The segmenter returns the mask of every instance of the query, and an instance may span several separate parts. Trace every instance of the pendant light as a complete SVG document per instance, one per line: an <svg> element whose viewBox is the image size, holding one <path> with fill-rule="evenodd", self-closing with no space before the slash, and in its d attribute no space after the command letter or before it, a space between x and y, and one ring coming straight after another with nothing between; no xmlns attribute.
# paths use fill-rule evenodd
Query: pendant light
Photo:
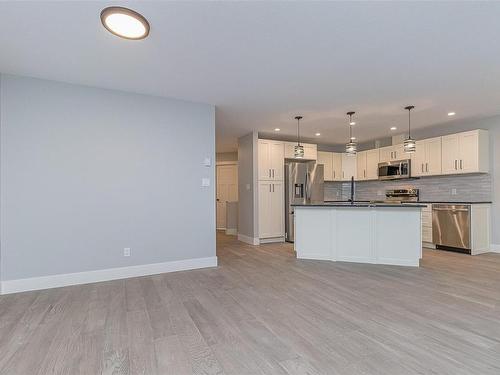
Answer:
<svg viewBox="0 0 500 375"><path fill-rule="evenodd" d="M404 142L404 152L407 153L414 153L416 150L416 144L415 140L411 138L411 120L410 122L411 116L411 110L414 109L414 106L408 106L404 108L406 109L404 110L408 110L408 137Z"/></svg>
<svg viewBox="0 0 500 375"><path fill-rule="evenodd" d="M304 117L300 116L296 116L295 118L297 121L297 144L294 148L294 158L297 159L303 159L304 157L304 148L300 143L300 120Z"/></svg>
<svg viewBox="0 0 500 375"><path fill-rule="evenodd" d="M352 156L356 155L357 151L357 145L355 141L354 143L354 138L352 135L352 126L356 123L352 121L352 116L356 113L353 111L349 111L351 112L346 112L349 117L349 141L346 145L346 152L348 156Z"/></svg>

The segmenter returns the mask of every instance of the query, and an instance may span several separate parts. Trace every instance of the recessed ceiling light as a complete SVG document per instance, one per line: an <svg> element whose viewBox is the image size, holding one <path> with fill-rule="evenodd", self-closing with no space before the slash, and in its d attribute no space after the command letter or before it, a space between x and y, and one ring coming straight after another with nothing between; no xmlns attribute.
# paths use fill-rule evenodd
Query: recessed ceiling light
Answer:
<svg viewBox="0 0 500 375"><path fill-rule="evenodd" d="M282 129L278 128L273 129L277 132L278 132Z"/></svg>
<svg viewBox="0 0 500 375"><path fill-rule="evenodd" d="M319 133L315 133L316 136L320 136L322 134L318 132Z"/></svg>
<svg viewBox="0 0 500 375"><path fill-rule="evenodd" d="M450 112L449 111L448 116L453 116L457 113L453 112Z"/></svg>
<svg viewBox="0 0 500 375"><path fill-rule="evenodd" d="M389 129L391 130L397 130L397 127L394 126Z"/></svg>
<svg viewBox="0 0 500 375"><path fill-rule="evenodd" d="M100 17L104 27L113 34L126 39L137 40L146 38L148 35L150 30L150 26L147 20L140 14L128 8L112 6L114 7L108 7L102 10Z"/></svg>
<svg viewBox="0 0 500 375"><path fill-rule="evenodd" d="M353 140L356 140L356 137L352 137L349 139Z"/></svg>
<svg viewBox="0 0 500 375"><path fill-rule="evenodd" d="M356 125L356 122L355 121L352 121L348 124L352 126Z"/></svg>

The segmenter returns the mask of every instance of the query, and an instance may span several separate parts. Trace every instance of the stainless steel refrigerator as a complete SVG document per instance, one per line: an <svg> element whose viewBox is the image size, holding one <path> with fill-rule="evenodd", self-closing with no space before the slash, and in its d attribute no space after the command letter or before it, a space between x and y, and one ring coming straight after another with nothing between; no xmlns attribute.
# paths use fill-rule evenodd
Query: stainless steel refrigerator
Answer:
<svg viewBox="0 0 500 375"><path fill-rule="evenodd" d="M324 202L324 172L323 165L316 164L314 161L302 162L291 161L285 163L285 236L287 242L294 242L294 217L292 204L316 203L320 203Z"/></svg>

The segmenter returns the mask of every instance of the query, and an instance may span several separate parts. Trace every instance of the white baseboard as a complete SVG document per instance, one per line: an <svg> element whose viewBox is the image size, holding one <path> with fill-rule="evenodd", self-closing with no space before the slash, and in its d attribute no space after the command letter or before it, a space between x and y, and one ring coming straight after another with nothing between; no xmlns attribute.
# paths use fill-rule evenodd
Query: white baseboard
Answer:
<svg viewBox="0 0 500 375"><path fill-rule="evenodd" d="M67 286L92 283L120 279L158 274L170 272L189 270L217 266L217 257L207 257L167 262L124 267L91 271L66 274L61 274L29 278L2 281L0 287L0 294L6 294Z"/></svg>
<svg viewBox="0 0 500 375"><path fill-rule="evenodd" d="M237 235L237 229L235 228L230 228L225 230L226 235Z"/></svg>
<svg viewBox="0 0 500 375"><path fill-rule="evenodd" d="M490 247L490 252L496 253L500 253L500 244L491 244Z"/></svg>
<svg viewBox="0 0 500 375"><path fill-rule="evenodd" d="M259 245L260 241L259 242L259 238L253 238L242 234L238 234L238 240L245 243L252 245Z"/></svg>
<svg viewBox="0 0 500 375"><path fill-rule="evenodd" d="M273 237L271 238L265 238L259 239L260 244L273 243L281 243L285 242L285 238L283 237Z"/></svg>

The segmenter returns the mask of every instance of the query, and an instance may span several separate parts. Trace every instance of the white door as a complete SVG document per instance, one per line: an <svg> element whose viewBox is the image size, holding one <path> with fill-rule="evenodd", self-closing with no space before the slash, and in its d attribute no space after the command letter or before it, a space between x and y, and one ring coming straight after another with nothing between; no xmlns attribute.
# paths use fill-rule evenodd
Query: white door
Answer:
<svg viewBox="0 0 500 375"><path fill-rule="evenodd" d="M459 137L456 133L452 135L444 136L442 138L442 174L454 174L458 173L459 145Z"/></svg>
<svg viewBox="0 0 500 375"><path fill-rule="evenodd" d="M438 138L434 138L426 140L426 154L425 167L426 175L440 175L442 172L442 154L441 137L436 137ZM418 145L417 148L418 151Z"/></svg>
<svg viewBox="0 0 500 375"><path fill-rule="evenodd" d="M476 172L479 170L478 161L478 145L479 141L478 138L478 134L476 131L459 133L459 165L460 173L467 173Z"/></svg>
<svg viewBox="0 0 500 375"><path fill-rule="evenodd" d="M366 167L367 155L365 151L361 151L363 152L358 152L356 156L357 162L357 180L365 180L366 178Z"/></svg>
<svg viewBox="0 0 500 375"><path fill-rule="evenodd" d="M402 144L392 145L393 156L392 160L397 160L410 159L411 155L412 154L406 153L404 151L404 145Z"/></svg>
<svg viewBox="0 0 500 375"><path fill-rule="evenodd" d="M271 191L272 189L271 197L270 212L269 216L271 219L271 237L280 237L284 236L284 195L283 182L276 181L272 183Z"/></svg>
<svg viewBox="0 0 500 375"><path fill-rule="evenodd" d="M389 147L383 147L379 149L380 155L380 162L388 162L392 160L393 153L393 149L392 146L387 146Z"/></svg>
<svg viewBox="0 0 500 375"><path fill-rule="evenodd" d="M425 166L427 151L427 146L425 141L416 141L416 152L411 155L411 176L422 176L426 174L425 170Z"/></svg>
<svg viewBox="0 0 500 375"><path fill-rule="evenodd" d="M281 142L272 142L270 146L269 162L270 162L269 166L271 170L271 178L274 180L283 180L284 170L284 144Z"/></svg>
<svg viewBox="0 0 500 375"><path fill-rule="evenodd" d="M378 173L379 153L379 149L374 149L366 152L366 179L369 180L374 180L378 179Z"/></svg>
<svg viewBox="0 0 500 375"><path fill-rule="evenodd" d="M329 152L326 152L318 151L318 155L317 162L318 164L322 164L324 167L324 181L332 181L334 180L333 175L333 153Z"/></svg>
<svg viewBox="0 0 500 375"><path fill-rule="evenodd" d="M219 165L216 167L217 171L217 189L216 193L217 199L216 211L217 223L217 229L226 229L226 202L238 201L238 178L237 165Z"/></svg>
<svg viewBox="0 0 500 375"><path fill-rule="evenodd" d="M342 154L340 153L333 153L333 181L341 181L342 179Z"/></svg>
<svg viewBox="0 0 500 375"><path fill-rule="evenodd" d="M265 238L272 237L271 214L272 182L259 182L259 197L258 195L259 203L259 238Z"/></svg>

